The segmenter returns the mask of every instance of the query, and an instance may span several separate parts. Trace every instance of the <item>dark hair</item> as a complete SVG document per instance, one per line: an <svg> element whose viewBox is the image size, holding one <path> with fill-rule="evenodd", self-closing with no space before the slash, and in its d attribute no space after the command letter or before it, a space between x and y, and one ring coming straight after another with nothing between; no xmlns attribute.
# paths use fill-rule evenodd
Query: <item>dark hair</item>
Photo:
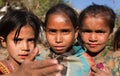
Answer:
<svg viewBox="0 0 120 76"><path fill-rule="evenodd" d="M33 28L35 37L36 40L34 41L38 40L39 36L39 32L41 31L40 28L40 26L44 25L43 24L41 20L35 15L31 12L27 10L11 10L10 12L9 10L1 20L0 23L0 36L1 36L6 40L7 37L9 33L15 29L17 29L15 34L14 39L18 37L19 35L19 31L20 33L21 28L27 24L28 24Z"/></svg>
<svg viewBox="0 0 120 76"><path fill-rule="evenodd" d="M100 17L104 19L105 21L106 19L106 22L110 28L110 33L113 32L113 29L115 25L115 20L116 16L113 10L107 6L103 5L100 5L95 4L91 5L86 8L80 13L78 21L79 23L80 28L83 24L84 19L87 17Z"/></svg>
<svg viewBox="0 0 120 76"><path fill-rule="evenodd" d="M118 50L119 47L120 49L120 43L119 45L120 39L120 27L118 27L114 35L113 45L114 51Z"/></svg>
<svg viewBox="0 0 120 76"><path fill-rule="evenodd" d="M65 4L58 4L50 8L46 14L45 21L45 27L46 27L48 19L50 15L58 12L59 14L61 12L66 14L68 17L68 19L69 17L72 23L74 28L78 27L77 26L77 12L71 7Z"/></svg>

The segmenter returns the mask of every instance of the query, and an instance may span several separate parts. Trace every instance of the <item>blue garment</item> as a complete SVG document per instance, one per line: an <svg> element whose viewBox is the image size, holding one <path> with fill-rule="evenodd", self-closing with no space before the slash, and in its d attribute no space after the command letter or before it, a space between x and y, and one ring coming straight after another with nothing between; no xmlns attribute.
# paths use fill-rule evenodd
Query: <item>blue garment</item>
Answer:
<svg viewBox="0 0 120 76"><path fill-rule="evenodd" d="M88 59L85 54L84 56L85 53L85 50L80 46L73 46L74 53L71 53L73 54L66 56L68 57L63 57L63 60L60 61L60 64L64 65L66 68L66 74L62 76L90 76L90 64ZM50 50L43 50L45 51L41 51L39 56L36 57L36 60L39 60L50 59L49 54L50 56L51 51L50 53Z"/></svg>

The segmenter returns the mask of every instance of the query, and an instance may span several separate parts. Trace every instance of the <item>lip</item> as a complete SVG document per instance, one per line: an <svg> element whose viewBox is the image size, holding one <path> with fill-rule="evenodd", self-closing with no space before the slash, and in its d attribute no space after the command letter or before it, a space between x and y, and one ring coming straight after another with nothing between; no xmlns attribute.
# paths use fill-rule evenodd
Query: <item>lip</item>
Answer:
<svg viewBox="0 0 120 76"><path fill-rule="evenodd" d="M19 54L19 57L23 59L27 57L29 55L27 54Z"/></svg>
<svg viewBox="0 0 120 76"><path fill-rule="evenodd" d="M55 48L54 46L55 50L60 51L64 49L64 46L55 46Z"/></svg>
<svg viewBox="0 0 120 76"><path fill-rule="evenodd" d="M94 48L98 46L98 44L87 44L91 47Z"/></svg>

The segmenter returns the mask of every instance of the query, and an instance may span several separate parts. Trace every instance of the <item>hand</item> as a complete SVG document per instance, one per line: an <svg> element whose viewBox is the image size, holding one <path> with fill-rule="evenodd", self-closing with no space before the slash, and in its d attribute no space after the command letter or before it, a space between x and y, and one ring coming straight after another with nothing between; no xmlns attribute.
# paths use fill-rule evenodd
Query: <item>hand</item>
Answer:
<svg viewBox="0 0 120 76"><path fill-rule="evenodd" d="M36 48L33 53L30 54L21 65L17 71L6 76L57 76L55 75L60 76L61 76L61 73L60 73L63 68L63 66L57 63L59 62L56 60L42 60L34 61L34 59L38 52L38 49Z"/></svg>
<svg viewBox="0 0 120 76"><path fill-rule="evenodd" d="M92 69L92 72L93 76L113 76L111 70L110 70L106 67L105 66L104 70L100 69L95 66L94 66L90 69Z"/></svg>

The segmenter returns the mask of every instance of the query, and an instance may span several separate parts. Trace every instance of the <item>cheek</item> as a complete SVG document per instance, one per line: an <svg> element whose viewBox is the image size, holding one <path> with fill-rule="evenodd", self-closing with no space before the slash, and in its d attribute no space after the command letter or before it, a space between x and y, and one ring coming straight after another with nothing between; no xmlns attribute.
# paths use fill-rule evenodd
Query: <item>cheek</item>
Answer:
<svg viewBox="0 0 120 76"><path fill-rule="evenodd" d="M108 36L100 36L99 38L99 42L102 44L106 44L109 38Z"/></svg>
<svg viewBox="0 0 120 76"><path fill-rule="evenodd" d="M87 42L88 41L88 37L85 36L87 35L81 35L81 38L83 42Z"/></svg>
<svg viewBox="0 0 120 76"><path fill-rule="evenodd" d="M64 42L66 45L70 45L74 44L75 38L74 37L76 36L64 36Z"/></svg>
<svg viewBox="0 0 120 76"><path fill-rule="evenodd" d="M12 54L12 56L17 54L18 52L19 54L19 50L18 47L13 45L12 43L11 45L7 45L7 51L8 51L11 56Z"/></svg>
<svg viewBox="0 0 120 76"><path fill-rule="evenodd" d="M48 35L46 33L46 39L48 43L54 42L55 40L54 36Z"/></svg>
<svg viewBox="0 0 120 76"><path fill-rule="evenodd" d="M6 48L9 49L16 49L17 48L16 44L12 41L8 41L6 44Z"/></svg>
<svg viewBox="0 0 120 76"><path fill-rule="evenodd" d="M35 43L29 43L30 52L31 51L33 51L36 46Z"/></svg>

